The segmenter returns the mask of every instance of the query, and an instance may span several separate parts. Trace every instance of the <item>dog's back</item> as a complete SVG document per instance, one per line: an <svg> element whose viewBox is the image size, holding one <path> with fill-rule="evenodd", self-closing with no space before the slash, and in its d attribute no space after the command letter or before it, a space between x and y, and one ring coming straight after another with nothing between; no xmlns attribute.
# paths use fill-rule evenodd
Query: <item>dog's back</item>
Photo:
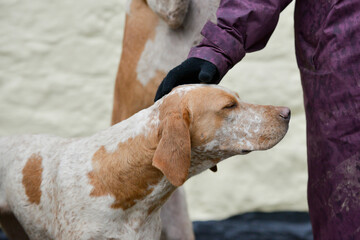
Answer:
<svg viewBox="0 0 360 240"><path fill-rule="evenodd" d="M24 188L24 182L26 182L23 175L30 174L29 176L38 171L37 167L41 167L40 152L52 147L54 147L55 143L59 142L59 138L50 136L38 135L21 135L23 136L1 137L0 140L0 210L5 211L9 207L7 203L10 198L14 197L18 200L18 194L23 195L22 192ZM10 185L8 181L12 181Z"/></svg>
<svg viewBox="0 0 360 240"><path fill-rule="evenodd" d="M39 205L41 197L41 186L43 175L43 158L46 162L53 161L53 166L57 165L55 161L60 161L60 159L50 158L43 153L54 152L48 150L59 148L66 142L60 138L46 135L22 135L20 136L4 137L0 138L0 216L0 220L5 220L1 218L7 218L14 215L16 216L20 214L27 216L31 216L32 219L21 219L21 224L27 228L32 226L27 221L31 222L37 215L33 213L38 211L38 215L43 214L35 207ZM3 226L8 233L12 231L7 229L7 226Z"/></svg>
<svg viewBox="0 0 360 240"><path fill-rule="evenodd" d="M49 239L55 235L60 239L71 239L65 236L60 237L63 230L59 226L61 221L63 227L66 222L63 218L66 216L74 221L73 215L76 208L78 213L81 206L74 207L78 201L67 201L68 205L64 205L65 199L83 199L83 197L78 197L86 195L83 191L88 191L91 186L87 186L86 174L91 166L91 150L88 155L84 154L83 146L88 147L88 138L76 139L66 139L58 137L46 135L20 135L22 136L6 137L0 138L0 221L2 224L3 217L14 216L18 219L20 223L30 235L30 239ZM5 226L2 226L8 234L13 229L7 230ZM90 166L84 167L87 161Z"/></svg>
<svg viewBox="0 0 360 240"><path fill-rule="evenodd" d="M0 140L0 212L5 212L9 211L7 196L9 194L13 194L14 192L13 185L7 185L8 176L12 175L14 170L17 166L23 166L25 159L23 156L25 153L20 149L24 146L19 142L23 143L26 142L26 145L30 145L32 137L29 135L25 137L16 136L10 137L1 137ZM14 179L10 180L14 182Z"/></svg>
<svg viewBox="0 0 360 240"><path fill-rule="evenodd" d="M0 138L0 224L8 220L9 216L13 219L17 218L21 225L29 235L30 239L50 239L54 237L58 239L74 239L74 236L94 236L99 228L109 228L110 224L115 229L116 222L107 223L105 215L113 214L114 210L108 207L114 200L110 198L96 198L89 195L94 186L89 183L88 175L92 169L91 160L94 154L100 147L98 140L107 142L110 132L105 130L88 138L68 139L44 135L25 135ZM3 226L6 233L10 236L9 232L19 232L13 230L14 224L10 226ZM83 233L84 226L91 226L87 233ZM97 217L89 216L89 212L101 214ZM98 220L104 218L105 220Z"/></svg>

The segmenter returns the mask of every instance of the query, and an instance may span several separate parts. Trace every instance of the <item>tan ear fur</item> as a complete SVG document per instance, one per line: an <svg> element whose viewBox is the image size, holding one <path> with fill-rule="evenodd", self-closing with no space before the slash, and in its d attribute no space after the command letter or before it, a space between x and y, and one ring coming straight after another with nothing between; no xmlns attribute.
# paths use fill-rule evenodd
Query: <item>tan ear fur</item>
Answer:
<svg viewBox="0 0 360 240"><path fill-rule="evenodd" d="M154 155L152 165L159 169L174 186L181 186L187 179L190 167L191 151L190 135L188 123L185 120L180 114L171 113L163 119L161 129L161 138L158 145Z"/></svg>

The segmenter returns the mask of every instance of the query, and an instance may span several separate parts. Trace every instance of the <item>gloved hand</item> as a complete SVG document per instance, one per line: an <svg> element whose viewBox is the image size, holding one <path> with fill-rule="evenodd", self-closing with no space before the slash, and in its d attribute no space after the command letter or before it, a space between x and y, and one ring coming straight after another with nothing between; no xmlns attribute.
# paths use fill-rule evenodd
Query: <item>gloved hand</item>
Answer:
<svg viewBox="0 0 360 240"><path fill-rule="evenodd" d="M209 83L217 84L219 81L219 73L217 67L212 63L208 61L202 59L196 58L189 58L169 72L160 85L157 91L155 98L155 102L171 91L175 87L179 85L197 83L206 83L211 84Z"/></svg>

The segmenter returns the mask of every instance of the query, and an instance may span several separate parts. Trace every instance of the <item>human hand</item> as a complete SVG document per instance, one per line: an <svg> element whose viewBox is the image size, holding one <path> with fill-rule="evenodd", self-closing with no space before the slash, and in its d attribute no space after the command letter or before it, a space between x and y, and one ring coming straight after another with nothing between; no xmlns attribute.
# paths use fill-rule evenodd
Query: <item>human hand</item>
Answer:
<svg viewBox="0 0 360 240"><path fill-rule="evenodd" d="M167 75L161 83L158 89L154 100L155 102L171 91L174 87L185 84L200 83L219 83L219 73L217 67L212 63L208 61L198 58L189 58L182 63L178 66L169 71Z"/></svg>

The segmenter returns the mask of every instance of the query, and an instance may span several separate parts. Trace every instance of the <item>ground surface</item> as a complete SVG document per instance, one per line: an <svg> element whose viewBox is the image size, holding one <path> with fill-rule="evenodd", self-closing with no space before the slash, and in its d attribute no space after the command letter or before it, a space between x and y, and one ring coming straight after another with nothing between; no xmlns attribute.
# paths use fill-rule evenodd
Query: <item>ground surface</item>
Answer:
<svg viewBox="0 0 360 240"><path fill-rule="evenodd" d="M312 240L311 226L308 213L302 212L283 212L265 213L256 212L252 213L248 213L231 217L227 219L219 221L195 221L193 224L197 240ZM0 229L0 240L7 240L5 236Z"/></svg>
<svg viewBox="0 0 360 240"><path fill-rule="evenodd" d="M308 213L302 212L283 212L265 213L255 212L253 213L248 213L231 217L227 219L219 221L197 221L193 224L196 237L197 240L313 240L311 226Z"/></svg>

